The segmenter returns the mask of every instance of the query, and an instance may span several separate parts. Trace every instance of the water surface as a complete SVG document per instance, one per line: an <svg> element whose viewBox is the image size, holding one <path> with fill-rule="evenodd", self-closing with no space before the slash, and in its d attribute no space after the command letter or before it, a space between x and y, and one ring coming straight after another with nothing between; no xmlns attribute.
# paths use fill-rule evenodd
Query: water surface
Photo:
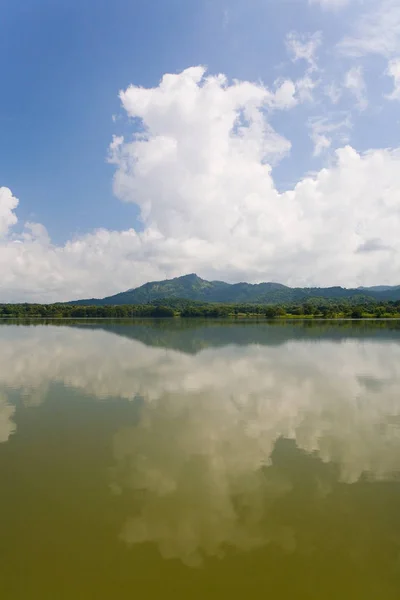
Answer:
<svg viewBox="0 0 400 600"><path fill-rule="evenodd" d="M0 325L0 581L1 597L10 600L100 600L114 598L237 598L262 596L271 598L392 600L400 598L400 327L397 323L281 324L251 323L236 324L171 320L158 322L24 325Z"/></svg>

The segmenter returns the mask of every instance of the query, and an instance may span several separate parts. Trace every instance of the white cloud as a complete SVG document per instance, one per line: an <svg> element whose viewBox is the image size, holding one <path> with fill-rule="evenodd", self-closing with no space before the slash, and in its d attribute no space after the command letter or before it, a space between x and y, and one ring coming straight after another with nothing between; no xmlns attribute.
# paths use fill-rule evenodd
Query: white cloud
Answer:
<svg viewBox="0 0 400 600"><path fill-rule="evenodd" d="M344 81L344 87L356 98L357 102L357 106L360 111L365 110L368 104L366 92L366 86L364 78L363 69L361 66L351 68L346 74Z"/></svg>
<svg viewBox="0 0 400 600"><path fill-rule="evenodd" d="M108 295L153 280L195 271L204 277L252 281L273 280L295 285L312 284L370 285L385 282L397 284L400 270L400 216L398 194L400 186L400 151L382 149L360 154L350 147L339 148L330 167L299 181L293 189L280 194L275 187L271 166L289 153L290 143L270 126L269 117L272 111L285 110L299 103L299 89L289 80L278 82L273 92L261 84L245 82L228 83L223 76L204 78L204 68L198 67L179 74L166 76L157 88L147 89L132 86L120 94L123 106L129 116L142 120L144 132L129 139L117 136L109 149L116 168L114 187L116 195L124 201L136 203L140 208L143 230L109 231L103 229L72 239L62 246L52 244L42 226L29 224L22 236L14 234L16 200L4 187L0 195L0 225L3 235L0 245L1 296L3 301L29 300L48 301ZM383 239L387 249L365 254L356 252L369 239Z"/></svg>
<svg viewBox="0 0 400 600"><path fill-rule="evenodd" d="M338 47L341 53L350 57L359 57L371 54L376 54L386 56L392 56L400 51L400 5L398 0L380 0L366 2L366 10L359 18L354 20L354 24L352 34L346 37L340 42Z"/></svg>
<svg viewBox="0 0 400 600"><path fill-rule="evenodd" d="M12 226L16 224L17 218L14 211L18 205L18 200L14 197L9 189L5 187L0 187L0 237L7 233Z"/></svg>
<svg viewBox="0 0 400 600"><path fill-rule="evenodd" d="M400 58L397 58L390 61L386 73L388 76L393 78L393 82L394 88L392 92L387 96L388 99L393 100L400 100Z"/></svg>
<svg viewBox="0 0 400 600"><path fill-rule="evenodd" d="M314 156L320 156L323 152L331 147L333 140L337 140L342 144L347 142L348 136L348 131L352 125L349 115L336 115L339 119L332 116L316 117L310 119L308 125L310 129L310 137L314 144Z"/></svg>
<svg viewBox="0 0 400 600"><path fill-rule="evenodd" d="M299 34L298 32L292 31L286 36L286 45L289 53L293 61L296 62L302 60L306 61L311 69L317 69L316 57L316 53L322 42L322 36L321 32L316 32L313 34Z"/></svg>

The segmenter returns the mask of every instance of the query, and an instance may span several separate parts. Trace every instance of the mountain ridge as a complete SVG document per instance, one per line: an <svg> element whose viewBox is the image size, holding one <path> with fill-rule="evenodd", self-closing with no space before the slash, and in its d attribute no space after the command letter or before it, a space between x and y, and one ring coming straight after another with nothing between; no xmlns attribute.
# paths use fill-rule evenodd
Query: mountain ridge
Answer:
<svg viewBox="0 0 400 600"><path fill-rule="evenodd" d="M95 298L69 301L63 304L89 305L147 304L164 299L177 299L202 302L235 303L268 304L275 304L289 302L302 302L312 298L337 299L346 299L363 297L380 301L400 300L400 286L380 286L352 288L344 288L340 286L336 286L325 288L320 287L306 288L294 288L275 282L264 282L256 284L241 282L232 284L217 280L209 281L201 278L194 273L166 280L148 282L138 287L103 298Z"/></svg>

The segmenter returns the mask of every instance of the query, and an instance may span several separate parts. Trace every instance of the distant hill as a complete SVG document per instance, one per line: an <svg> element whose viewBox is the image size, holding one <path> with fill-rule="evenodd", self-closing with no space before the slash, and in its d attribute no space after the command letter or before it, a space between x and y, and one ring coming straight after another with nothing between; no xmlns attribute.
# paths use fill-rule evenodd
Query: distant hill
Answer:
<svg viewBox="0 0 400 600"><path fill-rule="evenodd" d="M394 300L400 300L400 287L379 286L374 288L366 288L348 289L340 287L320 288L291 288L281 284L272 282L256 284L243 283L231 284L220 281L206 281L195 274L191 274L169 280L147 283L135 289L131 289L102 299L88 299L71 301L66 304L83 305L103 305L146 304L160 300L177 298L187 300L202 302L235 303L273 304L293 302L303 302L310 298L341 299L349 299L362 297L385 301Z"/></svg>
<svg viewBox="0 0 400 600"><path fill-rule="evenodd" d="M362 287L357 288L357 289L366 291L379 292L388 292L400 289L400 286L386 286L382 285L382 286Z"/></svg>

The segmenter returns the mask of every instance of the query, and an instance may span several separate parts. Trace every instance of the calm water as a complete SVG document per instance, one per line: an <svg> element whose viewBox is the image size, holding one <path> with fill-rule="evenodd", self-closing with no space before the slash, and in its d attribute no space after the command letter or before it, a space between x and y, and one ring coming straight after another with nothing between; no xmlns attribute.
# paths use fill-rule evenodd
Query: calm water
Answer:
<svg viewBox="0 0 400 600"><path fill-rule="evenodd" d="M336 325L232 324L162 321L151 323L20 326L0 325L0 598L6 600L92 600L136 598L236 598L398 600L400 596L400 325L396 323L344 323Z"/></svg>

